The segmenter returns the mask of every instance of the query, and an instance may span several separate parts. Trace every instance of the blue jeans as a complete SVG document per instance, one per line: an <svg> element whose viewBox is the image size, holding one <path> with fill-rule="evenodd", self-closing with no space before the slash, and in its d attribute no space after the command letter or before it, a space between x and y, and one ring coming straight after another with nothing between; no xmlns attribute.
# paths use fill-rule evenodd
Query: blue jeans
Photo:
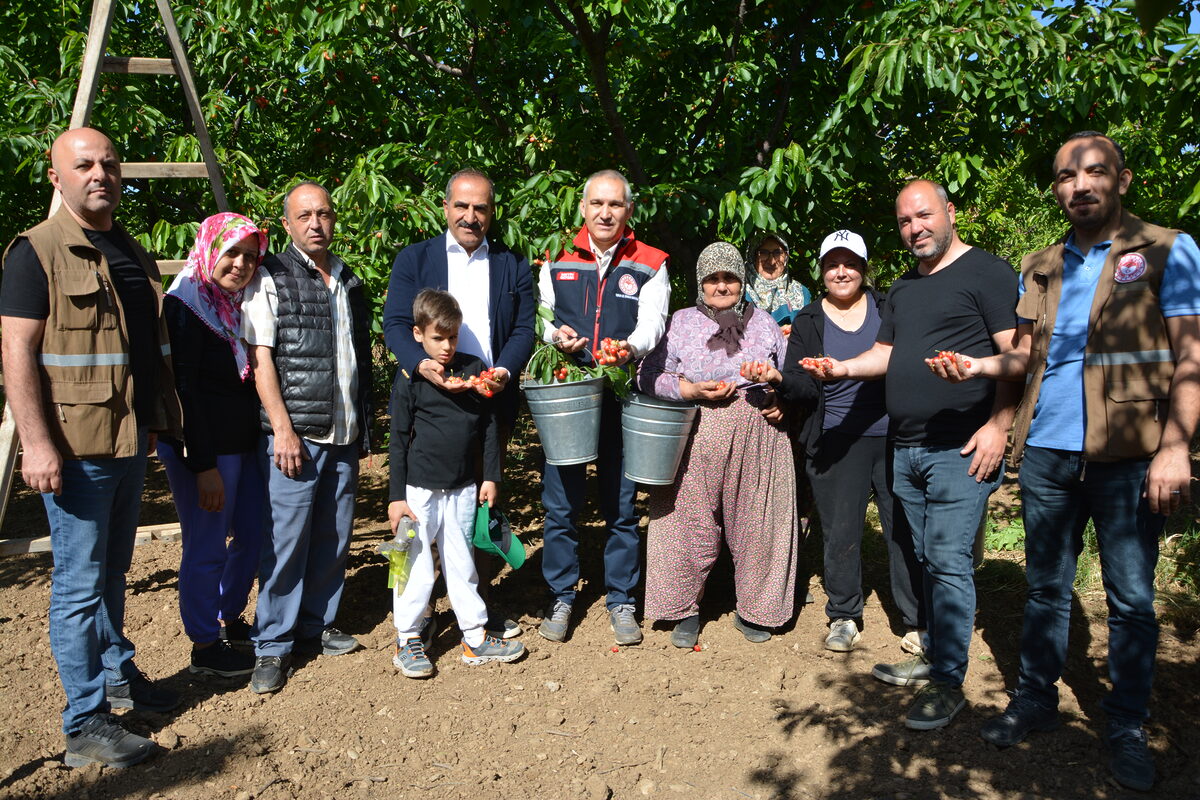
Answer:
<svg viewBox="0 0 1200 800"><path fill-rule="evenodd" d="M1166 517L1151 513L1142 494L1149 461L1133 460L1108 463L1088 462L1078 453L1028 446L1019 472L1025 528L1028 594L1023 625L1018 693L1047 708L1058 707L1057 682L1066 662L1072 587L1087 518L1094 521L1109 612L1109 673L1113 691L1101 702L1114 724L1139 727L1145 718L1153 679L1158 630L1154 607L1154 571L1158 556L1158 540Z"/></svg>
<svg viewBox="0 0 1200 800"><path fill-rule="evenodd" d="M159 442L158 453L165 466L182 530L182 550L179 572L179 607L185 632L191 641L202 645L219 639L221 621L238 619L247 604L248 595L258 571L262 548L263 510L265 487L257 452L217 455L216 466L224 485L225 501L221 512L211 512L200 509L196 476L169 443Z"/></svg>
<svg viewBox="0 0 1200 800"><path fill-rule="evenodd" d="M90 716L109 711L105 686L125 684L135 673L133 644L124 636L123 628L127 571L131 563L146 466L146 435L144 429L139 437L139 454L133 457L62 461L62 494L43 493L49 523L54 562L49 615L50 641L67 701L62 716L64 734L76 733Z"/></svg>
<svg viewBox="0 0 1200 800"><path fill-rule="evenodd" d="M623 475L622 405L611 392L606 390L603 396L597 469L601 511L609 531L604 553L604 565L608 607L635 603L635 590L640 577L638 518L635 508L636 484ZM543 547L543 575L554 598L569 603L574 602L580 571L577 551L578 541L577 520L585 499L587 464L556 466L547 464L544 469L542 501L546 511Z"/></svg>
<svg viewBox="0 0 1200 800"><path fill-rule="evenodd" d="M989 497L1002 480L1003 469L979 483L967 471L973 455L961 456L959 446L896 446L894 457L894 493L900 501L912 531L915 554L924 571L924 602L928 626L926 657L930 660L932 680L960 686L965 677L976 608L976 600L973 571L973 548L977 531Z"/></svg>
<svg viewBox="0 0 1200 800"><path fill-rule="evenodd" d="M319 444L300 439L306 455L300 475L293 479L285 476L272 462L274 436L269 434L260 441L260 466L266 476L267 500L265 507L259 595L253 637L257 656L284 656L291 653L295 639L317 637L336 617L344 584L346 559L353 526L354 504L359 463L357 443L342 445Z"/></svg>

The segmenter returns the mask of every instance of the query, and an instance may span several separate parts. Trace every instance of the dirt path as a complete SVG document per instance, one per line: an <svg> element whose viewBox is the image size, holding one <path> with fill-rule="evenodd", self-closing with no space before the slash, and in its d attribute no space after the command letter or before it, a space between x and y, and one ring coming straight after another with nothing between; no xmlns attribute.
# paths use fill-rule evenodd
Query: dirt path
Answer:
<svg viewBox="0 0 1200 800"><path fill-rule="evenodd" d="M433 654L438 674L426 683L404 679L390 665L392 638L384 561L372 551L383 538L384 471L364 463L359 519L339 625L366 645L353 655L303 662L283 692L265 698L251 694L243 682L193 678L186 670L189 648L177 615L177 544L156 543L137 548L129 580L127 627L143 671L184 693L184 704L170 715L125 713L131 729L153 737L168 751L125 771L64 768L58 712L63 702L46 635L51 562L47 554L0 559L0 731L0 797L75 800L82 798L422 798L779 798L1111 798L1127 796L1108 780L1100 737L1105 635L1103 596L1079 597L1063 703L1065 728L1002 752L977 737L978 725L1006 702L1004 687L1012 686L1024 588L1019 561L990 557L979 574L980 606L966 690L969 706L947 730L911 733L899 724L911 691L879 684L868 676L873 663L903 656L877 589L887 585L878 535L869 542L864 640L851 655L822 650L825 622L819 577L810 584L818 603L803 607L794 626L766 644L749 644L732 627L731 584L720 565L708 592L701 653L671 648L667 629L647 629L646 643L614 653L600 591L593 582L583 586L576 614L587 610L565 645L544 641L533 631L543 599L536 473L518 460L509 469L513 516L531 554L520 573L502 573L492 594L501 607L522 620L529 657L515 664L468 667L457 660L457 632L443 602ZM1161 778L1153 798L1200 798L1200 642L1164 626L1150 732ZM7 535L37 535L38 498L20 496L5 526ZM150 483L145 521L169 520L172 512L157 474ZM600 533L592 524L582 547L584 576L599 579Z"/></svg>

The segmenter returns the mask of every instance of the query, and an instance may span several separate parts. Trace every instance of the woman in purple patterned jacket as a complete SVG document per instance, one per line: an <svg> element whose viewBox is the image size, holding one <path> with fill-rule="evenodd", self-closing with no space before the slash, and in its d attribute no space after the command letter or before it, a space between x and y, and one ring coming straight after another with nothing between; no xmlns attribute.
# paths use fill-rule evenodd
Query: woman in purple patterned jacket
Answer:
<svg viewBox="0 0 1200 800"><path fill-rule="evenodd" d="M770 380L777 382L786 342L772 316L743 300L744 262L735 246L721 241L704 248L697 261L698 303L673 314L666 335L640 365L638 389L664 399L695 401L698 405L697 421L673 486L654 487L650 494L650 522L647 542L646 617L677 622L671 640L676 646L690 648L697 643L700 625L699 604L707 577L724 540L733 556L737 602L734 624L751 642L763 642L792 617L798 524L792 451Z"/></svg>

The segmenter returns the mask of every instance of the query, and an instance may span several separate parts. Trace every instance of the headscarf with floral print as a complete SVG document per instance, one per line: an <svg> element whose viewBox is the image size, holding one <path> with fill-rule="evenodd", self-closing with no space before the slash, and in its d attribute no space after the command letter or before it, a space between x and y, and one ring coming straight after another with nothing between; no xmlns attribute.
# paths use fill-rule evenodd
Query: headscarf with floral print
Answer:
<svg viewBox="0 0 1200 800"><path fill-rule="evenodd" d="M241 338L241 305L244 290L228 293L213 281L213 272L221 257L233 246L249 236L256 236L258 240L256 267L262 263L268 246L267 234L255 225L253 221L243 215L225 212L210 216L201 223L185 266L176 277L167 293L181 300L215 333L228 341L233 351L240 378L244 381L251 374L246 346Z"/></svg>

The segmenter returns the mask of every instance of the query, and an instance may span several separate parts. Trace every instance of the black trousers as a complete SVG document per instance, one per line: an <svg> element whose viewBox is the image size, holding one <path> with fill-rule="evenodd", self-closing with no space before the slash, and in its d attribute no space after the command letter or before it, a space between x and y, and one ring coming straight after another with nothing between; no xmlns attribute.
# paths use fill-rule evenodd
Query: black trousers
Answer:
<svg viewBox="0 0 1200 800"><path fill-rule="evenodd" d="M858 436L826 430L808 453L807 469L824 538L824 584L828 599L825 612L830 619L861 619L863 608L861 545L868 501L873 490L888 551L891 592L904 624L908 628L925 628L922 604L922 571L916 560L909 526L892 493L892 450L885 436Z"/></svg>

